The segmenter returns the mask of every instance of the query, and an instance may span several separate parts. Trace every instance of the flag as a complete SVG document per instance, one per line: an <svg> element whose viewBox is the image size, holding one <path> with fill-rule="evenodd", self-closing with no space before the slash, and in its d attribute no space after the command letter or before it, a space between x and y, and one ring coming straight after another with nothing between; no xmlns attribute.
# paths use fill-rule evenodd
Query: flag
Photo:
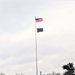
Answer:
<svg viewBox="0 0 75 75"><path fill-rule="evenodd" d="M39 22L43 21L43 18L35 18L36 23L37 22Z"/></svg>
<svg viewBox="0 0 75 75"><path fill-rule="evenodd" d="M37 28L37 32L43 32L43 28Z"/></svg>

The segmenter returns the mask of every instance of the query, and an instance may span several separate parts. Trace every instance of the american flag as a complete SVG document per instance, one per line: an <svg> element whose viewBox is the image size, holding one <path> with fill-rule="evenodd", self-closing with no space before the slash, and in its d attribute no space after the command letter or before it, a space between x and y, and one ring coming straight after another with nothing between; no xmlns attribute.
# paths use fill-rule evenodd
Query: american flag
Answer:
<svg viewBox="0 0 75 75"><path fill-rule="evenodd" d="M35 18L36 23L37 22L39 22L43 21L43 18Z"/></svg>

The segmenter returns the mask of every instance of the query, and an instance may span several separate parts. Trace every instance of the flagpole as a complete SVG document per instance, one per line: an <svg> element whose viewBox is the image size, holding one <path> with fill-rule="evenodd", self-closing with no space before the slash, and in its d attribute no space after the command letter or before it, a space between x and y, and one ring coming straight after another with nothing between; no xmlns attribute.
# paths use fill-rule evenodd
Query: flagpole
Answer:
<svg viewBox="0 0 75 75"><path fill-rule="evenodd" d="M36 58L36 75L38 75L38 62L37 51L37 30L36 25L36 21L35 22L35 46ZM36 17L34 18L36 19Z"/></svg>

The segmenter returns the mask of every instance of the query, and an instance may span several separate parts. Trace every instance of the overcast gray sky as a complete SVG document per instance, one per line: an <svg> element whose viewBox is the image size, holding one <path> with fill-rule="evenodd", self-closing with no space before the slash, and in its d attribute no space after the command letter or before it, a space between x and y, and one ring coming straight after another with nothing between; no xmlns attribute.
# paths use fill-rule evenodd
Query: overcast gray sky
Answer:
<svg viewBox="0 0 75 75"><path fill-rule="evenodd" d="M50 73L54 71L57 72L63 73L62 65L63 67L63 65L69 63L67 62L71 62L75 63L75 1L65 0L44 0L0 0L0 70L1 74L2 72L8 75L12 75L16 73L22 73L26 75L35 75L35 16L43 18L43 21L36 24L37 27L43 27L44 31L37 34L37 38L38 56L38 65L39 71L41 71L44 73Z"/></svg>

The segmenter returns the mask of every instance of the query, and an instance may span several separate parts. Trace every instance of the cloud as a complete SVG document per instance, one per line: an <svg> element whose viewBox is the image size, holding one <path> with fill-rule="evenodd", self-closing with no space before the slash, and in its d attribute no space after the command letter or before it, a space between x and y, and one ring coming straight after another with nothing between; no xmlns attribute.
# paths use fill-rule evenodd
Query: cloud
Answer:
<svg viewBox="0 0 75 75"><path fill-rule="evenodd" d="M37 34L37 38L38 62L39 71L48 72L56 71L57 72L61 72L62 74L62 65L71 61L75 62L74 60L75 54L74 56L75 50L74 52L75 46L75 39L74 41L75 35L75 25L74 20L75 14L74 16L75 10L74 11L75 5L75 3L72 1L56 1L58 2L52 1L46 1L48 0L41 2L43 1L37 1L31 0L33 1L1 1L0 14L0 62L1 72L5 73L9 75L10 74L21 73L21 72L28 75L30 74L33 75L35 74L35 20L34 15L37 14L36 17L41 17L45 20L40 23L37 23L36 26L38 27L42 27L44 28L44 32L40 33Z"/></svg>

